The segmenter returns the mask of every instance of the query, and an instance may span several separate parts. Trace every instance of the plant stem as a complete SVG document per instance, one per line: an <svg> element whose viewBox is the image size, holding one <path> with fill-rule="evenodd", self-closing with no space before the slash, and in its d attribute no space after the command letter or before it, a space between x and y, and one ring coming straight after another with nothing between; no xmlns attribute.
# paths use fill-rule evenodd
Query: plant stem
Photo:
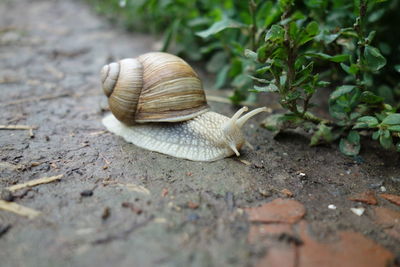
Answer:
<svg viewBox="0 0 400 267"><path fill-rule="evenodd" d="M255 0L249 0L249 9L252 20L252 24L250 25L251 43L252 50L254 51L257 49L256 38L257 31L256 16L257 4L253 1Z"/></svg>

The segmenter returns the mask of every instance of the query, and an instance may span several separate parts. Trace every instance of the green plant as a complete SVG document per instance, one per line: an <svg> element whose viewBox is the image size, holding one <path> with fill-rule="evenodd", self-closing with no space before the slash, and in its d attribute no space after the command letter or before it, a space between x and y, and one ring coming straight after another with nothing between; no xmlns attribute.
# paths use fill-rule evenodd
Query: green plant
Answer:
<svg viewBox="0 0 400 267"><path fill-rule="evenodd" d="M135 1L131 0L88 0L103 14L116 18L130 29L163 34L162 51L171 51L189 59L207 62L206 69L216 74L215 88L229 87L233 89L232 102L255 99L259 93L273 93L278 95L280 104L288 112L271 116L265 121L265 126L278 132L293 127L301 127L311 134L311 145L339 141L339 148L345 155L357 155L360 149L360 136L369 135L385 148L396 148L400 151L398 114L399 108L400 84L398 80L400 69L400 45L396 27L400 22L398 14L399 0L356 0L352 1L340 0L250 0L246 1L180 0L176 1L164 0ZM317 90L332 90L328 102L329 116L317 116L312 102Z"/></svg>

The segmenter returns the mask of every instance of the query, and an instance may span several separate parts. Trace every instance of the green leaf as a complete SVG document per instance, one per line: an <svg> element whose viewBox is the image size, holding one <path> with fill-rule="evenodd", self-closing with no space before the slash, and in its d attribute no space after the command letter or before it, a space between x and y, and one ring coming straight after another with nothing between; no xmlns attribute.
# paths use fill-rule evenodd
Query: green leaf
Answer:
<svg viewBox="0 0 400 267"><path fill-rule="evenodd" d="M396 65L394 67L396 71L400 73L400 64Z"/></svg>
<svg viewBox="0 0 400 267"><path fill-rule="evenodd" d="M390 126L387 128L389 131L400 132L400 125L393 125L395 126Z"/></svg>
<svg viewBox="0 0 400 267"><path fill-rule="evenodd" d="M254 86L254 91L257 92L276 92L278 91L278 87L274 84L272 83L266 86Z"/></svg>
<svg viewBox="0 0 400 267"><path fill-rule="evenodd" d="M376 127L379 123L377 119L375 117L371 116L365 116L358 118L358 119L354 127L352 128L355 129L368 127L373 128L371 127Z"/></svg>
<svg viewBox="0 0 400 267"><path fill-rule="evenodd" d="M351 66L348 66L343 63L340 64L340 65L345 72L351 75L356 75L359 70L359 66L356 64L351 64Z"/></svg>
<svg viewBox="0 0 400 267"><path fill-rule="evenodd" d="M378 87L378 92L377 92L380 97L383 97L384 101L384 102L392 104L396 103L395 102L394 91L389 87L385 85L382 85Z"/></svg>
<svg viewBox="0 0 400 267"><path fill-rule="evenodd" d="M283 124L285 120L285 114L275 114L270 116L269 116L262 122L262 126L266 128L266 129L275 133L275 134L279 133L283 126Z"/></svg>
<svg viewBox="0 0 400 267"><path fill-rule="evenodd" d="M340 151L344 154L350 156L354 156L358 154L360 150L360 136L358 132L356 131L350 131L347 137L345 138L341 138L339 145Z"/></svg>
<svg viewBox="0 0 400 267"><path fill-rule="evenodd" d="M345 85L338 87L335 91L331 93L330 98L330 100L334 100L344 95L352 92L356 87L357 86L351 85Z"/></svg>
<svg viewBox="0 0 400 267"><path fill-rule="evenodd" d="M227 17L225 17L220 21L216 22L212 25L206 30L199 32L198 32L195 34L203 38L206 38L210 36L220 32L226 29L239 28L246 26L241 23L231 19Z"/></svg>
<svg viewBox="0 0 400 267"><path fill-rule="evenodd" d="M399 141L396 145L396 151L399 152L400 152L400 143Z"/></svg>
<svg viewBox="0 0 400 267"><path fill-rule="evenodd" d="M400 124L400 113L393 113L395 114L391 114L386 117L382 122L382 124L389 125L395 125Z"/></svg>
<svg viewBox="0 0 400 267"><path fill-rule="evenodd" d="M345 54L337 54L339 55L332 56L330 60L331 61L338 63L341 62L347 61L349 59L349 55Z"/></svg>
<svg viewBox="0 0 400 267"><path fill-rule="evenodd" d="M386 59L383 57L378 49L372 46L368 45L365 48L364 52L364 56L366 64L372 71L377 71L382 68L386 65Z"/></svg>
<svg viewBox="0 0 400 267"><path fill-rule="evenodd" d="M283 41L284 37L284 30L282 26L276 25L272 25L271 27L266 34L265 38L265 42L270 41L275 42L279 42Z"/></svg>
<svg viewBox="0 0 400 267"><path fill-rule="evenodd" d="M346 61L349 59L349 55L344 54L334 55L336 56L331 56L327 54L323 53L306 53L305 55L307 56L314 57L322 59L327 60L334 62L338 62L337 63Z"/></svg>
<svg viewBox="0 0 400 267"><path fill-rule="evenodd" d="M258 56L257 53L249 49L245 49L244 54L244 56L254 61L257 61Z"/></svg>
<svg viewBox="0 0 400 267"><path fill-rule="evenodd" d="M326 81L318 81L316 84L316 86L322 87L326 87L326 86L330 85L330 82Z"/></svg>
<svg viewBox="0 0 400 267"><path fill-rule="evenodd" d="M360 101L361 101L365 103L372 104L380 103L383 102L384 99L381 97L376 95L370 91L365 91L361 93Z"/></svg>
<svg viewBox="0 0 400 267"><path fill-rule="evenodd" d="M382 147L386 149L390 149L393 145L393 141L391 136L390 134L388 135L380 135L379 141Z"/></svg>
<svg viewBox="0 0 400 267"><path fill-rule="evenodd" d="M317 145L324 142L329 143L333 141L334 139L332 132L332 127L329 127L324 124L319 124L318 126L318 130L315 132L311 138L310 145L313 146Z"/></svg>
<svg viewBox="0 0 400 267"><path fill-rule="evenodd" d="M230 65L225 65L218 73L216 77L216 81L214 86L216 89L220 89L223 85L224 87L228 74L228 73L230 69Z"/></svg>
<svg viewBox="0 0 400 267"><path fill-rule="evenodd" d="M309 23L308 24L306 27L306 31L308 35L314 36L318 34L319 32L319 26L317 22L313 21Z"/></svg>
<svg viewBox="0 0 400 267"><path fill-rule="evenodd" d="M375 131L372 136L372 138L373 140L377 140L379 137L381 132L380 131L380 130L376 131Z"/></svg>
<svg viewBox="0 0 400 267"><path fill-rule="evenodd" d="M312 78L313 77L309 74L312 72L313 68L313 62L310 62L307 66L303 67L296 75L296 79L293 85L295 86L299 86L300 85L306 81Z"/></svg>

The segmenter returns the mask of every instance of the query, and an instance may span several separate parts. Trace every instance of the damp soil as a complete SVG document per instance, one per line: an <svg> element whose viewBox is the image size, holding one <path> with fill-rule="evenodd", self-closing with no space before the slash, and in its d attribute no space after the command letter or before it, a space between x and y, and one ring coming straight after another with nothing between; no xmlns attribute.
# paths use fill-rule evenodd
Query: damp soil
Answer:
<svg viewBox="0 0 400 267"><path fill-rule="evenodd" d="M319 240L328 239L338 231L347 230L361 233L395 255L400 255L400 240L384 231L384 227L374 222L372 205L350 201L352 195L367 191L400 195L400 156L392 151L385 151L373 143L365 142L358 158L345 157L337 149L337 143L330 146L309 147L307 138L294 132L276 136L258 126L265 115L259 115L250 121L244 131L254 149L245 148L239 158L229 158L210 163L188 161L140 149L105 131L100 121L107 112L107 104L100 87L99 70L105 63L127 57L132 57L156 49L158 41L148 35L124 32L97 15L84 2L47 0L35 1L22 0L16 1L0 1L0 124L37 126L32 135L26 130L0 130L0 188L42 177L64 174L61 180L16 192L13 202L40 211L41 215L32 220L0 209L0 266L134 266L184 266L247 266L255 264L263 253L259 247L247 241L250 223L244 208L256 206L280 197L291 197L302 203L307 211L304 218L309 224L315 237ZM231 116L236 110L228 104L210 101L213 110ZM399 212L400 207L379 198L378 205ZM365 214L358 216L351 212L350 207L365 207ZM204 75L205 85L213 83ZM327 209L330 204L336 205L336 210Z"/></svg>

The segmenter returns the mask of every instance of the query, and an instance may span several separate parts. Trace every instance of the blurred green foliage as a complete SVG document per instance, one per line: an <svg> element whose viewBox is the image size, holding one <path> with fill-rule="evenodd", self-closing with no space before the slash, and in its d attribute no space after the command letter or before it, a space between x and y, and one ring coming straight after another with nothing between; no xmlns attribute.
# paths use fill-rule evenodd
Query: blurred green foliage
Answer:
<svg viewBox="0 0 400 267"><path fill-rule="evenodd" d="M275 114L265 121L266 128L280 131L290 127L302 127L311 133L311 145L339 141L339 148L346 155L354 156L360 152L360 135L369 135L387 149L395 148L400 152L400 119L399 106L400 86L399 80L400 64L400 36L396 28L400 23L400 0L304 0L300 1L282 0L215 1L211 0L88 0L101 13L132 30L163 34L163 51L172 51L187 59L207 62L207 70L216 74L215 88L230 87L235 91L231 99L235 104L250 99L259 93L278 93L280 105L288 111L284 114ZM331 119L320 118L309 112L313 105L311 101L315 91L324 87L333 88L328 101Z"/></svg>

